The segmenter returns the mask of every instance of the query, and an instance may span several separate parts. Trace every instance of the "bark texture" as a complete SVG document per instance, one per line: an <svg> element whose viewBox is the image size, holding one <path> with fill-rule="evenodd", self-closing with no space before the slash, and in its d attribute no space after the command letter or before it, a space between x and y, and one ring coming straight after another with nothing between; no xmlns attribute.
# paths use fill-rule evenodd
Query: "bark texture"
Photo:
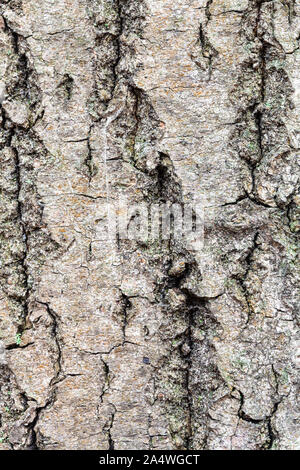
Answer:
<svg viewBox="0 0 300 470"><path fill-rule="evenodd" d="M1 102L0 247L0 449L299 449L297 393L300 362L297 243L299 228L298 159L300 105L299 0L0 0L0 98ZM106 221L106 202L115 203L123 196L132 204L188 203L196 197L204 203L204 249L193 252L171 239L144 244L134 240L117 240L116 247L102 235Z"/></svg>

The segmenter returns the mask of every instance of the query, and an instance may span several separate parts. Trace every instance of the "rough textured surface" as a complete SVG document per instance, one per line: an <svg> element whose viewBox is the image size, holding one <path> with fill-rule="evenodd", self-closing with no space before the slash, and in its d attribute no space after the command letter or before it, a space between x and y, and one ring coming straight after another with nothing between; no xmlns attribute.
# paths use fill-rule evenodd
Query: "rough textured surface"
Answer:
<svg viewBox="0 0 300 470"><path fill-rule="evenodd" d="M299 225L299 121L300 117L299 70L300 3L296 0L2 0L0 6L0 97L1 104L0 245L0 449L295 449L300 447L296 382L299 375L299 264L297 260ZM122 196L131 204L187 203L197 199L204 205L204 247L194 253L172 239L146 244L133 240L108 240L103 236L107 201L115 205Z"/></svg>

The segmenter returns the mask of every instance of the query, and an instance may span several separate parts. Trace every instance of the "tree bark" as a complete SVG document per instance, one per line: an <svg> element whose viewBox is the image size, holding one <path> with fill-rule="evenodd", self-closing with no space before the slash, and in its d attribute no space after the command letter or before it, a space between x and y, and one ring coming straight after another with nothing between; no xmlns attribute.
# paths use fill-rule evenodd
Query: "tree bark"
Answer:
<svg viewBox="0 0 300 470"><path fill-rule="evenodd" d="M295 449L300 447L297 400L297 379L299 375L298 297L299 167L297 160L300 103L299 86L299 1L293 0L1 0L0 10L0 99L1 103L0 246L0 449ZM149 210L171 204L179 208L201 205L203 237L197 250L171 235L145 240L119 235L119 225L108 230L109 210L118 215L141 204Z"/></svg>

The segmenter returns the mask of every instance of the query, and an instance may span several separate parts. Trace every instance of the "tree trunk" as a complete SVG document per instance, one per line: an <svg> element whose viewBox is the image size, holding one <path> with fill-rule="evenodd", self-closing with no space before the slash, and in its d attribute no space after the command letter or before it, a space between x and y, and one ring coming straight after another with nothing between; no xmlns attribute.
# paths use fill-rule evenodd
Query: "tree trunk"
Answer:
<svg viewBox="0 0 300 470"><path fill-rule="evenodd" d="M0 22L0 99L1 103L0 246L0 411L1 415L0 446L4 449L300 449L300 436L297 432L297 369L300 365L297 308L299 205L297 152L299 136L299 1L293 0L2 0ZM188 213L193 224L188 235Z"/></svg>

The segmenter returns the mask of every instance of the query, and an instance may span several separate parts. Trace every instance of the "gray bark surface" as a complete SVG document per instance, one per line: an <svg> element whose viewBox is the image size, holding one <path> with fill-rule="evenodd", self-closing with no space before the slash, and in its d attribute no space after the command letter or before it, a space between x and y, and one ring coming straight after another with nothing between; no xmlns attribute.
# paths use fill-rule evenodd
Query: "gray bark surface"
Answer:
<svg viewBox="0 0 300 470"><path fill-rule="evenodd" d="M300 449L297 391L300 364L299 313L299 161L300 79L299 68L300 2L296 0L0 0L0 90L1 112L0 150L0 449ZM201 250L192 250L172 239L146 243L128 239L111 240L102 236L107 220L107 201L115 207L121 197L130 204L154 205L171 202L181 206L200 199L204 215L204 242Z"/></svg>

